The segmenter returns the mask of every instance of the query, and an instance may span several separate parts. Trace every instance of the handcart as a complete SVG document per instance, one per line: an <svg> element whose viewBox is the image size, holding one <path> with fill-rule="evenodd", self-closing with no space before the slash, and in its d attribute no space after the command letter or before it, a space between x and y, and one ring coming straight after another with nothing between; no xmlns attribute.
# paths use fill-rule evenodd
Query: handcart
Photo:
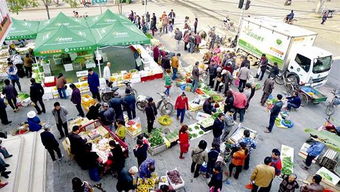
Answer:
<svg viewBox="0 0 340 192"><path fill-rule="evenodd" d="M227 141L223 144L225 144L225 148L223 152L222 153L224 160L226 163L230 162L232 155L233 151L240 140L241 139L243 138L243 134L245 130L249 130L250 132L250 138L255 139L256 139L257 133L257 131L251 129L246 127L241 126L237 126L236 128L229 133Z"/></svg>
<svg viewBox="0 0 340 192"><path fill-rule="evenodd" d="M301 86L298 91L299 95L299 96L301 99L301 106L304 106L311 102L311 103L316 104L320 104L318 103L324 102L327 100L327 96L321 93L317 90L312 87L308 86Z"/></svg>

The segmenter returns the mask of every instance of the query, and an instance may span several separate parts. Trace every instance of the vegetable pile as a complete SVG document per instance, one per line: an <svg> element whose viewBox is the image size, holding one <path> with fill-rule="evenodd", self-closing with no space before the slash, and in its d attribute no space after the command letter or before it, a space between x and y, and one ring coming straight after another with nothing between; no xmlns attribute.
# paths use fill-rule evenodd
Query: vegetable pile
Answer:
<svg viewBox="0 0 340 192"><path fill-rule="evenodd" d="M183 183L182 178L181 180L180 173L176 170L171 170L173 171L169 171L168 170L167 175L171 183L176 185L181 184Z"/></svg>
<svg viewBox="0 0 340 192"><path fill-rule="evenodd" d="M284 157L282 163L283 164L282 167L282 174L290 175L292 173L293 167L293 163L291 157Z"/></svg>
<svg viewBox="0 0 340 192"><path fill-rule="evenodd" d="M135 191L140 192L149 192L149 189L153 189L155 185L155 183L154 179L150 178L144 179L146 180L139 178L138 177L137 186L137 190Z"/></svg>
<svg viewBox="0 0 340 192"><path fill-rule="evenodd" d="M162 134L160 129L155 129L151 132L150 136L149 141L151 145L151 147L157 146L160 145L164 143L164 138L163 140Z"/></svg>
<svg viewBox="0 0 340 192"><path fill-rule="evenodd" d="M172 122L172 121L171 117L167 115L162 115L164 116L161 116L157 119L160 124L164 126L169 126Z"/></svg>

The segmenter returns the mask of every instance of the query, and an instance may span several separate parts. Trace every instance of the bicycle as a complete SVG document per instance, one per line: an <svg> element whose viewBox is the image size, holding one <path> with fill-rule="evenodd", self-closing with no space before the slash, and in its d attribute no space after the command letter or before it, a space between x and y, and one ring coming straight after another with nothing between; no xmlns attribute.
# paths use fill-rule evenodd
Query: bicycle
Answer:
<svg viewBox="0 0 340 192"><path fill-rule="evenodd" d="M174 108L174 107L167 98L164 93L156 93L159 94L161 96L161 100L158 101L155 108L160 109L162 115L169 115L173 112ZM143 111L145 111L145 107L146 107L148 100L147 102L147 97L141 95L137 97L137 101L136 105L138 110Z"/></svg>
<svg viewBox="0 0 340 192"><path fill-rule="evenodd" d="M284 85L286 89L288 94L292 95L292 93L298 89L298 84L294 82L294 80L288 77L287 79L284 74L285 73L281 73L277 75L276 75L274 79L275 83L277 83L279 85Z"/></svg>
<svg viewBox="0 0 340 192"><path fill-rule="evenodd" d="M336 106L340 104L340 91L338 91L334 89L334 90L331 91L332 95L333 93L333 99L327 104L326 109L326 115L330 116L334 114L335 112L335 110Z"/></svg>

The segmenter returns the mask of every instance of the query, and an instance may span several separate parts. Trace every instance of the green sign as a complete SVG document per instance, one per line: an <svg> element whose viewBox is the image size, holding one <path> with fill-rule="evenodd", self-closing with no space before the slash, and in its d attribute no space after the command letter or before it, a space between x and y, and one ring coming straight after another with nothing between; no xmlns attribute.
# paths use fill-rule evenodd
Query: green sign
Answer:
<svg viewBox="0 0 340 192"><path fill-rule="evenodd" d="M98 4L107 3L107 0L92 0L92 4Z"/></svg>

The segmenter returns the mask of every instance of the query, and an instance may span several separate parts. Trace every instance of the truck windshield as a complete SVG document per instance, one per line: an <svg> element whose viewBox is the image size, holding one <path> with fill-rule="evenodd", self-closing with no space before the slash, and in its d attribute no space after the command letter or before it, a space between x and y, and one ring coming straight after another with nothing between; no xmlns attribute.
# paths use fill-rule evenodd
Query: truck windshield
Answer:
<svg viewBox="0 0 340 192"><path fill-rule="evenodd" d="M331 56L326 56L328 57L317 58L316 62L314 64L313 69L313 73L320 73L325 72L329 70L330 70L332 62L332 60Z"/></svg>

